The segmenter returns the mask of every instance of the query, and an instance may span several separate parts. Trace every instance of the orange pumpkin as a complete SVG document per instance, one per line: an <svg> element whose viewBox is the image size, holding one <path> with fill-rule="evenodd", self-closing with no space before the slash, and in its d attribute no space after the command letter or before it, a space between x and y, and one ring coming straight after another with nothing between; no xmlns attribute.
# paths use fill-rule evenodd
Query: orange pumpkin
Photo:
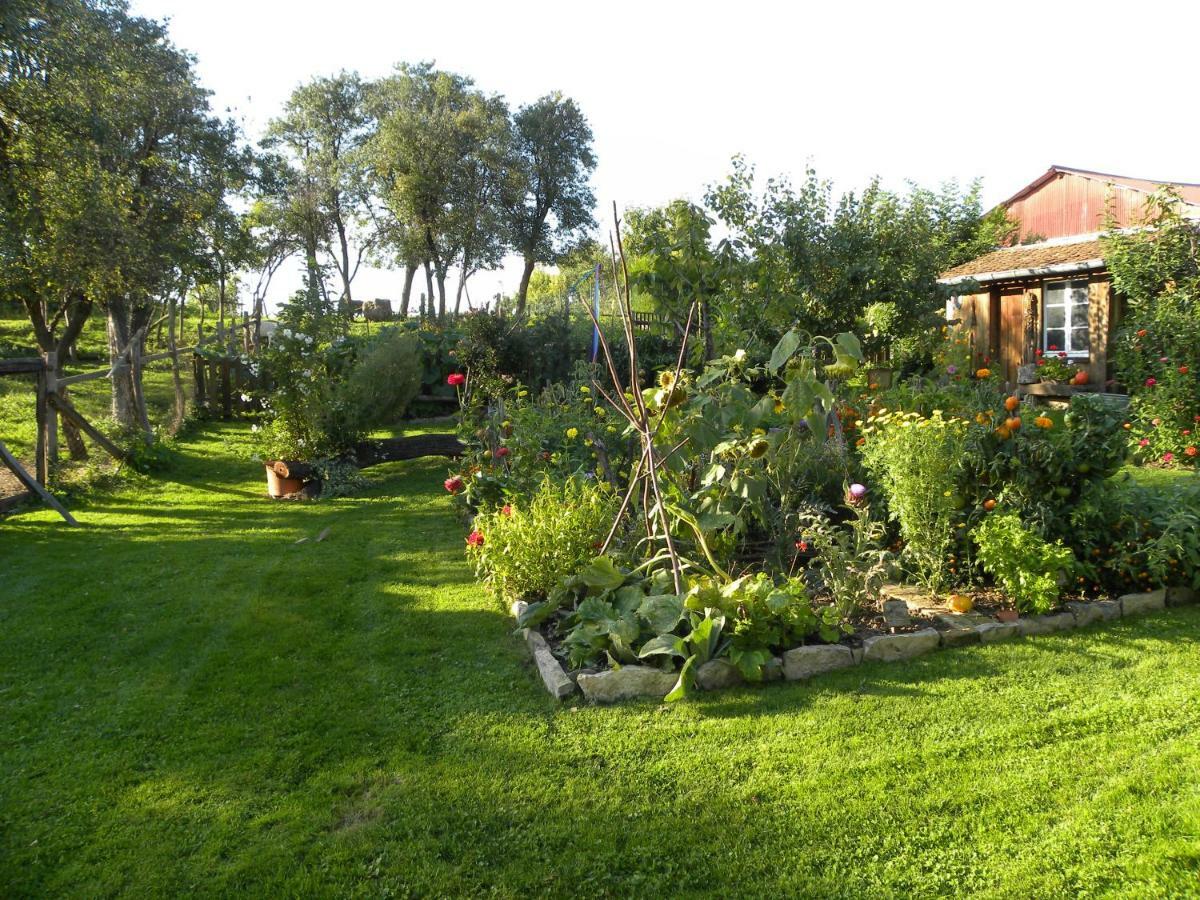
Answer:
<svg viewBox="0 0 1200 900"><path fill-rule="evenodd" d="M970 612L973 607L973 600L969 595L955 594L950 597L949 605L952 611L960 614Z"/></svg>
<svg viewBox="0 0 1200 900"><path fill-rule="evenodd" d="M1089 379L1086 371L1078 370L1072 379L1072 384L1078 386L1088 385Z"/></svg>

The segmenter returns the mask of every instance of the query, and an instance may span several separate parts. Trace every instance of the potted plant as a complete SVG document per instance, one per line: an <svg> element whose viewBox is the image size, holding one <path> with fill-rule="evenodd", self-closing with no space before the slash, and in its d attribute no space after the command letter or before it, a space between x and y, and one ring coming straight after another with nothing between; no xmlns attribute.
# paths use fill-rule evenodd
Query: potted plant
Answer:
<svg viewBox="0 0 1200 900"><path fill-rule="evenodd" d="M356 449L372 428L397 422L420 386L420 355L416 337L397 328L384 328L369 338L350 338L322 327L324 320L301 320L297 328L280 327L269 350L262 357L267 389L261 392L262 421L255 426L255 455L265 466L269 496L277 498L296 494L318 481L320 472L343 471L355 465Z"/></svg>
<svg viewBox="0 0 1200 900"><path fill-rule="evenodd" d="M1086 372L1068 362L1068 353L1061 351L1047 355L1038 349L1036 363L1038 375L1042 383L1066 387L1087 385L1088 380ZM1052 345L1051 350L1055 349Z"/></svg>

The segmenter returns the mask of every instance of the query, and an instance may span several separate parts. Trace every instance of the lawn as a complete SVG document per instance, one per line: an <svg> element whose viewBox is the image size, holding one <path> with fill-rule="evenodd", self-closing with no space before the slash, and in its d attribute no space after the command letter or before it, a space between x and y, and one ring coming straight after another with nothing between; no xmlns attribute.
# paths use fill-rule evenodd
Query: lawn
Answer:
<svg viewBox="0 0 1200 900"><path fill-rule="evenodd" d="M903 664L867 666L814 681L735 690L674 705L639 702L608 708L556 704L545 694L504 614L473 585L436 459L377 467L366 495L306 506L263 501L262 471L246 460L246 428L231 424L185 437L169 470L75 502L82 528L67 529L48 511L30 511L0 523L0 893L7 895L207 895L783 896L1175 896L1200 894L1200 607L1063 635L948 651Z"/></svg>

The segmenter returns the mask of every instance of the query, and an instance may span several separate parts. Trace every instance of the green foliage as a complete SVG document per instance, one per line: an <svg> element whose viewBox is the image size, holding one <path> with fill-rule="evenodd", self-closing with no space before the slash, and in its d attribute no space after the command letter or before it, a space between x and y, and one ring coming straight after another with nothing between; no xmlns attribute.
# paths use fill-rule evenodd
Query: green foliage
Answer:
<svg viewBox="0 0 1200 900"><path fill-rule="evenodd" d="M1127 474L1089 484L1070 512L1068 532L1064 538L1079 559L1077 582L1092 593L1115 593L1144 590L1158 584L1187 584L1200 589L1200 484L1194 475L1174 479L1168 489L1140 485Z"/></svg>
<svg viewBox="0 0 1200 900"><path fill-rule="evenodd" d="M1112 230L1104 236L1106 263L1113 275L1113 287L1126 297L1126 312L1114 344L1115 374L1131 393L1131 435L1141 459L1157 463L1194 466L1199 458L1195 433L1200 426L1200 234L1194 221L1181 217L1177 197L1168 191L1150 197L1141 230Z"/></svg>
<svg viewBox="0 0 1200 900"><path fill-rule="evenodd" d="M259 434L259 451L264 459L315 461L338 458L348 453L373 428L398 421L419 389L421 368L417 337L398 329L383 329L371 338L349 338L341 336L322 344L319 327L307 332L281 327L261 360L268 388L260 399L267 416Z"/></svg>
<svg viewBox="0 0 1200 900"><path fill-rule="evenodd" d="M1055 606L1061 592L1061 585L1073 571L1075 558L1070 549L1057 542L1050 544L1024 524L1015 512L1005 512L989 516L972 533L978 548L978 558L984 569L995 578L1006 594L1022 612L1045 613Z"/></svg>
<svg viewBox="0 0 1200 900"><path fill-rule="evenodd" d="M560 481L546 478L528 500L481 512L476 517L473 530L484 538L481 544L468 546L469 557L497 600L543 599L565 578L576 573L595 554L597 545L604 539L616 510L613 494L606 485L580 477L572 477Z"/></svg>
<svg viewBox="0 0 1200 900"><path fill-rule="evenodd" d="M832 599L832 610L836 612L838 624L849 633L851 629L849 618L877 604L881 588L891 573L892 554L884 547L886 535L884 527L871 519L869 508L864 504L854 507L850 520L838 527L822 514L811 514L803 519L803 542L808 543L817 553L815 566L810 567Z"/></svg>
<svg viewBox="0 0 1200 900"><path fill-rule="evenodd" d="M914 413L890 413L882 411L872 422L870 435L862 450L862 462L886 495L889 517L897 522L904 542L901 560L912 568L913 574L933 591L940 591L949 584L948 560L958 540L961 516L966 500L960 489L962 478L961 461L967 445L967 423L961 419L944 417L939 410L927 417Z"/></svg>

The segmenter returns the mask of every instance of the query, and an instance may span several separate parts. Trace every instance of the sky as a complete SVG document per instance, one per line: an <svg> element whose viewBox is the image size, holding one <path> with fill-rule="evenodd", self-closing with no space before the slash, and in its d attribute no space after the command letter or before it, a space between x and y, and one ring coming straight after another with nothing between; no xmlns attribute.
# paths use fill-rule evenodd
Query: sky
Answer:
<svg viewBox="0 0 1200 900"><path fill-rule="evenodd" d="M762 176L801 178L808 164L840 190L860 189L875 174L889 187L983 178L985 204L999 203L1055 164L1155 179L1200 182L1200 117L1196 113L1194 41L1200 27L1200 4L1192 0L1125 2L902 2L624 2L381 2L368 0L131 0L133 12L169 21L173 41L197 56L200 79L213 93L214 108L232 112L255 141L295 87L315 76L355 69L368 79L385 75L399 61L434 60L439 67L470 75L485 92L503 94L514 108L556 89L575 99L591 121L599 163L593 179L601 223L610 226L612 207L660 205L679 196L699 200L706 186L724 178L734 154L744 154ZM468 285L473 300L516 291L521 269L511 260L501 271L476 275ZM368 270L355 280L355 298L399 297L403 273ZM279 276L271 295L275 302L300 286L298 266Z"/></svg>

